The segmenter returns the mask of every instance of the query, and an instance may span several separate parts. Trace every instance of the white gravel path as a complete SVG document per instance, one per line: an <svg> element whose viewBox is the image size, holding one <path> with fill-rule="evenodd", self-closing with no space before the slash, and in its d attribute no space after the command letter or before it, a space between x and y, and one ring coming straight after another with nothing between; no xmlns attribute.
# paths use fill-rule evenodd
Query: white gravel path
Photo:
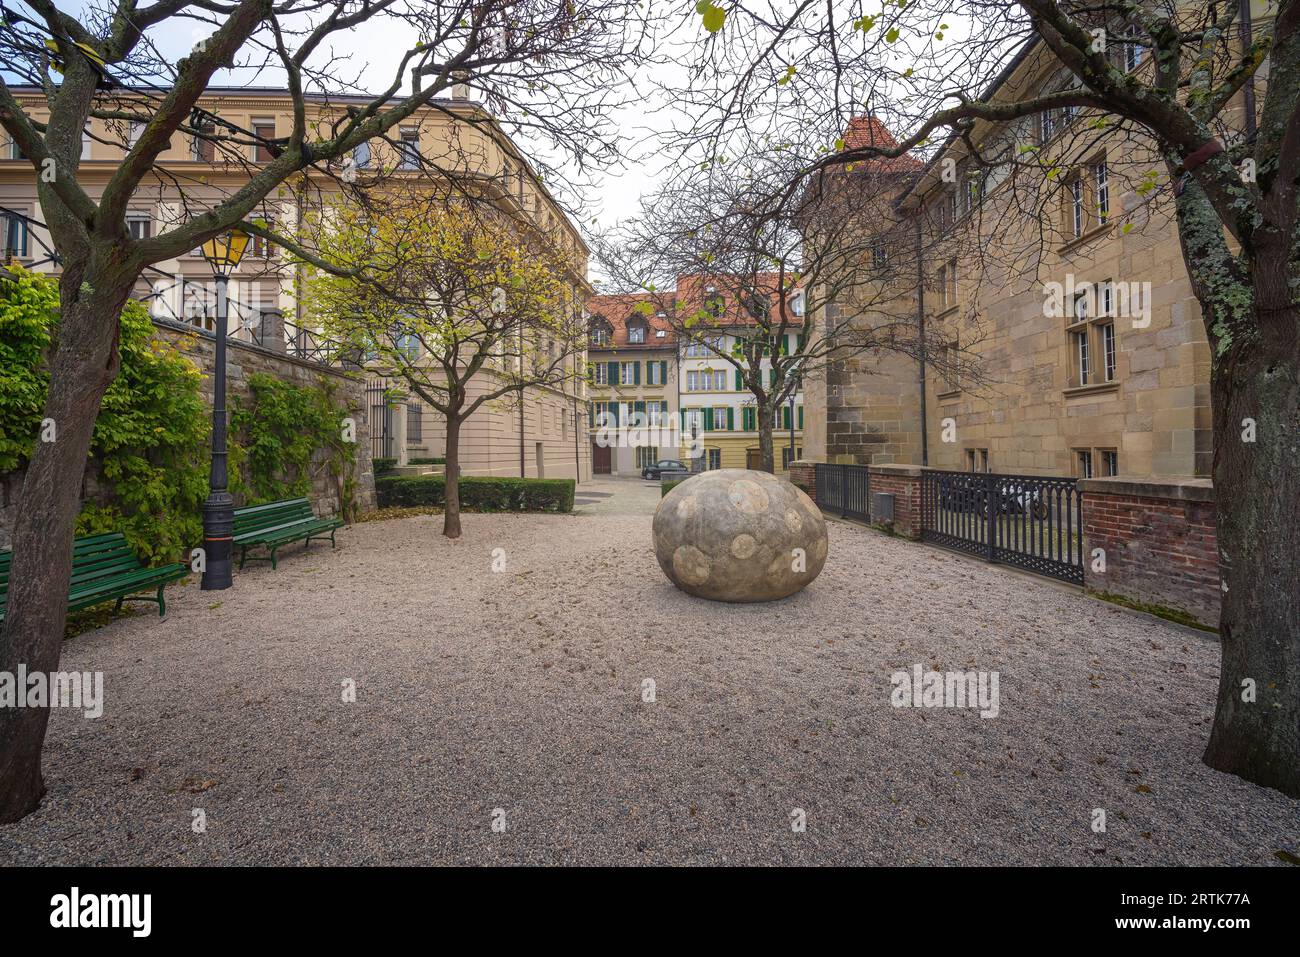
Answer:
<svg viewBox="0 0 1300 957"><path fill-rule="evenodd" d="M1002 569L846 524L832 522L830 556L822 576L801 594L771 606L727 606L690 598L672 588L654 563L644 489L628 515L608 504L575 516L466 515L462 540L445 542L436 515L375 523L340 531L338 550L287 551L278 571L250 566L221 597L188 586L171 589L166 621L143 613L70 641L63 667L107 672L107 709L99 721L56 712L46 748L47 797L40 811L0 831L0 863L423 863L1278 864L1274 851L1300 852L1300 803L1208 769L1199 760L1211 717L1218 656L1216 640ZM889 674L915 665L1000 672L1001 713L891 708ZM1089 829L1094 807L1107 811L1106 834ZM789 815L804 808L808 830L794 834ZM343 680L356 682L356 703L340 701ZM195 808L206 812L206 834L190 828ZM641 701L645 678L656 681L656 702ZM494 548L505 548L505 570L491 571ZM505 832L491 829L497 808L504 810Z"/></svg>

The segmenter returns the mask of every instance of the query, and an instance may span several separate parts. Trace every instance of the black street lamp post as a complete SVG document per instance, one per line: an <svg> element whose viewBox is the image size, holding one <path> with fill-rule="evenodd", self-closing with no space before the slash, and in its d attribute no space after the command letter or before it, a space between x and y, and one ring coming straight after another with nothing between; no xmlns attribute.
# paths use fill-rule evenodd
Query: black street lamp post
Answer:
<svg viewBox="0 0 1300 957"><path fill-rule="evenodd" d="M202 245L202 254L213 270L217 299L215 342L212 445L208 496L203 506L204 562L201 583L201 590L224 590L232 586L233 522L233 499L228 490L226 388L226 342L228 315L227 285L230 274L238 264L249 241L249 234L236 230L210 239Z"/></svg>

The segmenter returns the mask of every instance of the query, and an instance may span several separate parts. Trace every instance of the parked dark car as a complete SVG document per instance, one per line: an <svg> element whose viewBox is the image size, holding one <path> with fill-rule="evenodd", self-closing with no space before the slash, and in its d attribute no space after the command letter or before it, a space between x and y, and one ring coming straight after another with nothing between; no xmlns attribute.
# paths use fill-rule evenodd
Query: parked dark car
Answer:
<svg viewBox="0 0 1300 957"><path fill-rule="evenodd" d="M657 480L661 478L661 474L666 471L689 471L687 467L682 462L675 460L661 460L643 468L642 473L643 478L649 480Z"/></svg>

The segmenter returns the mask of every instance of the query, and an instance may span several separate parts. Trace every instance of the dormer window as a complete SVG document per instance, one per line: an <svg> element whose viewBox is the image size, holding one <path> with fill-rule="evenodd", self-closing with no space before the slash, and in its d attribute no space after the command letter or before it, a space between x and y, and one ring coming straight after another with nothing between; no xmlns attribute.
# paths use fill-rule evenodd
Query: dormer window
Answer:
<svg viewBox="0 0 1300 957"><path fill-rule="evenodd" d="M641 319L633 319L628 321L627 326L628 340L629 344L642 344L646 343L647 327L645 321Z"/></svg>
<svg viewBox="0 0 1300 957"><path fill-rule="evenodd" d="M589 336L591 345L601 347L609 345L611 341L611 335L612 331L609 325L603 320L597 319L590 325Z"/></svg>

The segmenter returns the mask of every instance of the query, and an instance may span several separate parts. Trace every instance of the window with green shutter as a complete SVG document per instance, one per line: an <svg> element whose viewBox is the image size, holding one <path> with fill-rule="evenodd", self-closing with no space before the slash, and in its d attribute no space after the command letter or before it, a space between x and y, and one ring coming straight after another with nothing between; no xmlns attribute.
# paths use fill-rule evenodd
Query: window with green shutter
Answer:
<svg viewBox="0 0 1300 957"><path fill-rule="evenodd" d="M735 388L736 391L744 391L742 372L738 369L734 370Z"/></svg>
<svg viewBox="0 0 1300 957"><path fill-rule="evenodd" d="M713 407L707 407L703 409L703 431L714 431L714 422Z"/></svg>
<svg viewBox="0 0 1300 957"><path fill-rule="evenodd" d="M607 380L609 385L614 386L618 385L620 381L619 374L619 361L609 361L607 364Z"/></svg>
<svg viewBox="0 0 1300 957"><path fill-rule="evenodd" d="M755 409L751 407L744 407L742 410L742 429L745 431L755 431Z"/></svg>
<svg viewBox="0 0 1300 957"><path fill-rule="evenodd" d="M726 427L727 431L734 431L734 409L729 406L726 412Z"/></svg>
<svg viewBox="0 0 1300 957"><path fill-rule="evenodd" d="M791 418L790 420L791 411L789 405L782 405L782 428L788 430L791 426Z"/></svg>
<svg viewBox="0 0 1300 957"><path fill-rule="evenodd" d="M802 430L804 425L804 407L800 404L797 408L797 425L798 429Z"/></svg>

